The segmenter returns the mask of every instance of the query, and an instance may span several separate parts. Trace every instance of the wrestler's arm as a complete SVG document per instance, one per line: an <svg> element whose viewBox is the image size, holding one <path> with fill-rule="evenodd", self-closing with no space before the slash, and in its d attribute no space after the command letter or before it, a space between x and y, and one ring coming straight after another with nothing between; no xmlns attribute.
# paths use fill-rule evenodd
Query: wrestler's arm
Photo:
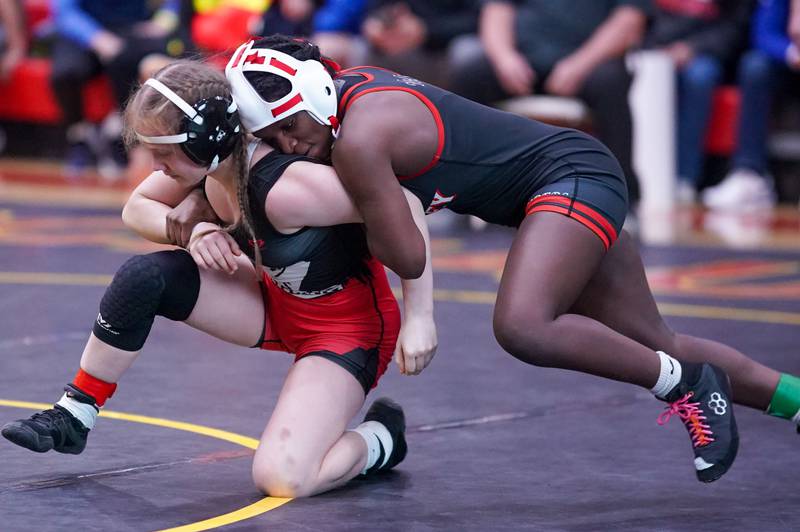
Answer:
<svg viewBox="0 0 800 532"><path fill-rule="evenodd" d="M279 231L286 233L294 232L305 226L328 226L347 223L358 223L362 221L359 212L332 167L308 162L296 162L289 166L267 196L265 207L270 223ZM433 317L433 280L430 253L430 240L423 207L417 196L403 188L403 193L413 217L414 222L424 239L426 251L425 269L419 278L411 280L401 279L404 309L403 322L395 351L395 359L402 373L414 375L422 371L432 359L438 346L436 327Z"/></svg>
<svg viewBox="0 0 800 532"><path fill-rule="evenodd" d="M148 176L134 191L124 207L122 215L124 224L147 240L164 244L177 244L169 235L167 219L174 207L179 204L192 192L193 188L184 187L159 171ZM237 258L242 253L235 241L218 223L210 222L195 223L185 246L197 264L202 267L232 273L238 269ZM210 198L218 199L215 203L221 207L225 206L225 191L216 181L212 180L205 184ZM232 219L234 212L222 213L225 218ZM209 202L210 212L215 213Z"/></svg>
<svg viewBox="0 0 800 532"><path fill-rule="evenodd" d="M177 243L168 235L167 226L167 214L193 190L180 184L160 171L154 171L137 186L127 201L123 209L122 218L125 225L146 239L157 243L172 244Z"/></svg>
<svg viewBox="0 0 800 532"><path fill-rule="evenodd" d="M404 197L402 189L393 170L391 148L393 132L387 129L392 126L365 122L363 112L348 116L347 127L336 142L332 155L333 164L345 188L349 192L365 223L368 242L371 252L382 262L402 278L413 279L423 274L426 259L425 242L416 225Z"/></svg>
<svg viewBox="0 0 800 532"><path fill-rule="evenodd" d="M266 196L265 212L270 222L279 232L290 234L306 226L321 227L350 223L361 223L362 219L352 200L331 166L305 161L298 161L289 165Z"/></svg>
<svg viewBox="0 0 800 532"><path fill-rule="evenodd" d="M417 375L429 364L436 352L438 345L437 332L433 312L433 286L432 261L429 233L423 206L419 199L407 189L403 190L414 220L425 242L426 259L424 271L419 278L411 280L401 279L404 311L402 324L395 351L394 358L401 372L407 375Z"/></svg>

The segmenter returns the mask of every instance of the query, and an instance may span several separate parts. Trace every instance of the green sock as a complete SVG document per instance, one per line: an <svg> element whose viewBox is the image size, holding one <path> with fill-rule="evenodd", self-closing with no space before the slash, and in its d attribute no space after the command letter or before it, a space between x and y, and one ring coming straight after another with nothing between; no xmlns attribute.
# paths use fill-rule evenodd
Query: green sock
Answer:
<svg viewBox="0 0 800 532"><path fill-rule="evenodd" d="M780 376L779 381L766 413L773 416L792 420L796 423L800 424L800 378L785 373Z"/></svg>

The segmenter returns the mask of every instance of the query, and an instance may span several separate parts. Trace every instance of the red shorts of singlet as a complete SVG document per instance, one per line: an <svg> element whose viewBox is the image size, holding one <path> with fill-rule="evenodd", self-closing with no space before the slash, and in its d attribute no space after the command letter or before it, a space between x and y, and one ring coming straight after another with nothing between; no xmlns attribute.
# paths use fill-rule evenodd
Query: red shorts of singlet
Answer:
<svg viewBox="0 0 800 532"><path fill-rule="evenodd" d="M285 351L295 354L295 360L308 356L321 356L338 364L351 373L360 383L366 393L374 387L392 359L400 327L400 314L397 302L390 288L383 265L373 258L368 261L371 277L364 281L353 278L349 279L342 290L312 299L300 298L281 289L265 272L263 278L265 288L266 321L262 349Z"/></svg>

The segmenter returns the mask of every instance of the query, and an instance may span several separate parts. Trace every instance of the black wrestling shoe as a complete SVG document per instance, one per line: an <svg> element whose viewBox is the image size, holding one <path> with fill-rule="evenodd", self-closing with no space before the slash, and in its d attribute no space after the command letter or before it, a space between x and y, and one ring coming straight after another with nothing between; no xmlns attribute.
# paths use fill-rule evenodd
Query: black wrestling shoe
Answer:
<svg viewBox="0 0 800 532"><path fill-rule="evenodd" d="M73 454L80 454L84 449L86 444L89 431L83 424L68 411L59 405L54 405L54 408L33 414L30 418L7 423L2 429L2 435L11 442L35 452L43 453L52 449L60 453Z"/></svg>
<svg viewBox="0 0 800 532"><path fill-rule="evenodd" d="M666 401L670 404L657 420L659 424L664 425L673 414L677 414L686 426L693 444L695 458L694 463L698 480L705 482L713 482L725 474L734 462L738 449L739 440L737 428L733 413L729 380L727 376L721 369L709 364L702 364L697 382L693 383L681 382L668 394Z"/></svg>
<svg viewBox="0 0 800 532"><path fill-rule="evenodd" d="M386 427L392 438L393 448L387 461L385 456L383 445L381 445L380 454L376 463L367 473L372 473L378 471L388 471L401 462L407 454L407 445L404 434L406 429L404 413L401 407L389 398L383 397L374 401L365 415L364 422L375 421Z"/></svg>

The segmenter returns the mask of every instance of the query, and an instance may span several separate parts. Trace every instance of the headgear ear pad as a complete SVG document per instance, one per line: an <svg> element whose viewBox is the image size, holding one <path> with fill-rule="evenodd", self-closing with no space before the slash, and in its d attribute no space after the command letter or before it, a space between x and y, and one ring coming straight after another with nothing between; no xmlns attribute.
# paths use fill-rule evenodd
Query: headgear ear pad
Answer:
<svg viewBox="0 0 800 532"><path fill-rule="evenodd" d="M181 131L176 135L147 136L137 133L137 137L143 142L158 144L179 144L186 155L195 163L208 168L209 173L217 168L218 164L232 153L241 128L237 105L232 101L219 95L201 100L191 105L160 81L150 78L144 83L160 93L180 109L184 115L181 125Z"/></svg>
<svg viewBox="0 0 800 532"><path fill-rule="evenodd" d="M233 151L241 128L238 111L231 101L219 96L201 100L193 106L197 113L195 119L184 114L181 131L187 133L187 140L179 144L190 160L202 166L208 167L218 163L228 157ZM197 117L203 119L198 122Z"/></svg>

